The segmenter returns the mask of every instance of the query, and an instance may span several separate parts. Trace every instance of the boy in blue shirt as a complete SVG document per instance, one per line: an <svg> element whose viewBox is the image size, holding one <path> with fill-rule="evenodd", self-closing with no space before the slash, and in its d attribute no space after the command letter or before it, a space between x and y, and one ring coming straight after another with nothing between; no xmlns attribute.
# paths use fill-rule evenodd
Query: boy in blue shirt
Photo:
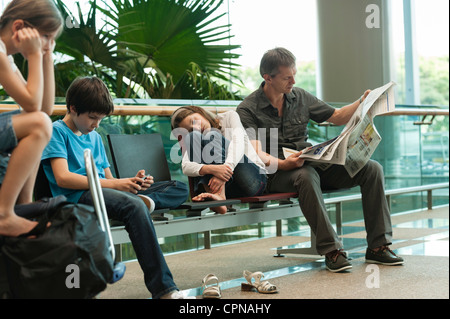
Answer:
<svg viewBox="0 0 450 319"><path fill-rule="evenodd" d="M135 177L117 179L112 176L104 146L100 136L95 130L103 118L113 112L114 105L108 90L104 83L96 77L83 77L75 80L69 88L66 95L67 113L64 118L53 123L53 136L43 153L42 162L53 196L65 195L70 202L93 205L92 199L86 175L83 151L90 148L99 174L108 217L124 222L143 272L145 283L154 298L181 298L182 294L178 292L171 273L166 263L158 242L150 214L154 208L176 208L188 198L188 187L183 183L176 181L160 182L154 183L151 177L145 178L145 171L139 171Z"/></svg>

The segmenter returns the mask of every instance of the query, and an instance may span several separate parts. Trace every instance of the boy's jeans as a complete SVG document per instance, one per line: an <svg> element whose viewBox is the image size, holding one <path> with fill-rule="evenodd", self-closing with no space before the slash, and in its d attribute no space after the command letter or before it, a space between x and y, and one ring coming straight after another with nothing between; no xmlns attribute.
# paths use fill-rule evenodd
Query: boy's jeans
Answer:
<svg viewBox="0 0 450 319"><path fill-rule="evenodd" d="M165 208L174 209L176 208L185 202L189 195L189 188L185 183L177 181L162 181L160 182L156 182L147 189L143 191L139 191L139 194L145 195L151 198L155 203L155 208L160 209Z"/></svg>
<svg viewBox="0 0 450 319"><path fill-rule="evenodd" d="M122 191L107 188L103 188L103 195L109 218L123 222L129 235L139 263L143 271L145 283L148 289L152 294L152 298L157 299L170 292L178 289L175 284L172 276L159 245L153 223L147 207L143 201L136 195ZM169 208L174 205L178 206L186 199L187 195L187 188L184 183L168 181L153 184L149 189L155 186L154 190L160 190L154 193L159 195L155 196L148 195L155 201L156 207L162 203L167 203ZM82 204L93 205L92 199L90 191L85 191L78 202ZM179 185L186 190L184 193L179 190ZM178 203L173 200L178 197ZM164 193L169 196L164 198Z"/></svg>

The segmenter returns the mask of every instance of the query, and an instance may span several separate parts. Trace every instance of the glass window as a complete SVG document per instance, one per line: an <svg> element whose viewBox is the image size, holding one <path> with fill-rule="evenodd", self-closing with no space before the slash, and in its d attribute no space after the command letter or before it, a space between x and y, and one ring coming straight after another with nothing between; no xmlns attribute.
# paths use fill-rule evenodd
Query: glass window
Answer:
<svg viewBox="0 0 450 319"><path fill-rule="evenodd" d="M449 1L443 0L430 0L426 1L415 1L415 5L417 41L417 49L420 73L420 104L425 105L449 105L449 5Z"/></svg>
<svg viewBox="0 0 450 319"><path fill-rule="evenodd" d="M449 75L449 2L445 0L431 0L429 1L415 1L411 2L412 6L411 17L404 18L404 6L403 1L394 1L390 2L391 8L391 14L394 57L395 61L395 81L400 85L396 88L397 94L397 104L406 104L406 82L405 77L408 72L404 71L411 67L405 64L405 47L408 47L408 43L405 43L405 24L408 20L412 21L412 25L414 48L413 53L414 57L417 62L418 82L418 92L415 93L419 98L417 104L449 106Z"/></svg>
<svg viewBox="0 0 450 319"><path fill-rule="evenodd" d="M268 0L247 0L243 1L227 0L223 6L229 6L231 32L234 36L233 43L243 46L235 52L242 55L237 62L243 66L235 73L243 80L244 87L240 89L243 97L257 89L262 80L259 71L259 63L264 52L275 47L284 47L291 51L297 58L297 85L315 94L316 90L316 74L317 38L316 0L282 0L278 1Z"/></svg>

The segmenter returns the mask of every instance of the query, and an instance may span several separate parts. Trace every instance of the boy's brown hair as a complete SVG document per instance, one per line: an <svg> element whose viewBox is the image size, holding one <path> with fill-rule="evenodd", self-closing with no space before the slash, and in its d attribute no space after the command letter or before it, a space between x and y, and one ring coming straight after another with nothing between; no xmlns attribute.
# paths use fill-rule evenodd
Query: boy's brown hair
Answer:
<svg viewBox="0 0 450 319"><path fill-rule="evenodd" d="M109 115L114 111L114 105L113 100L108 89L102 80L96 77L91 77L79 77L73 81L66 93L66 106L68 111L70 111L70 106L74 107L78 115L85 113L95 113Z"/></svg>

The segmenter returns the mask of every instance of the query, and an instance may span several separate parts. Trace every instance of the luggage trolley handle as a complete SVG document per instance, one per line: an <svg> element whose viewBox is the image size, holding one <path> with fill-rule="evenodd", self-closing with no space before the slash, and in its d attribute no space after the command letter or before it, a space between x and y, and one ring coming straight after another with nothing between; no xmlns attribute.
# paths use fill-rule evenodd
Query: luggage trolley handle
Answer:
<svg viewBox="0 0 450 319"><path fill-rule="evenodd" d="M84 152L85 163L89 186L91 192L95 210L97 214L101 229L106 232L110 245L110 249L112 257L113 262L115 262L115 251L113 241L106 209L101 186L94 160L90 150L86 149ZM126 269L125 264L120 262L114 264L113 275L109 283L114 283L122 279L125 273Z"/></svg>
<svg viewBox="0 0 450 319"><path fill-rule="evenodd" d="M97 214L101 229L106 232L109 240L111 253L113 262L115 259L115 251L113 241L106 209L97 169L95 165L93 157L90 150L86 149L84 152L84 157L89 186L91 193L94 205L95 210Z"/></svg>

